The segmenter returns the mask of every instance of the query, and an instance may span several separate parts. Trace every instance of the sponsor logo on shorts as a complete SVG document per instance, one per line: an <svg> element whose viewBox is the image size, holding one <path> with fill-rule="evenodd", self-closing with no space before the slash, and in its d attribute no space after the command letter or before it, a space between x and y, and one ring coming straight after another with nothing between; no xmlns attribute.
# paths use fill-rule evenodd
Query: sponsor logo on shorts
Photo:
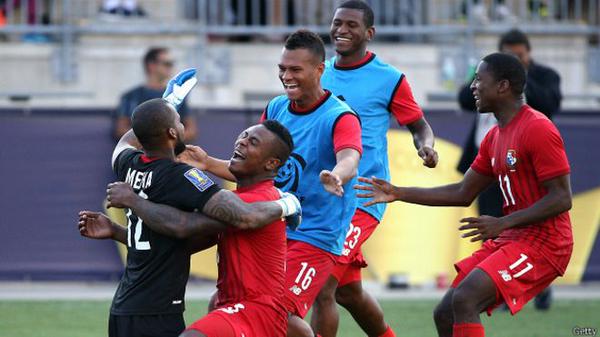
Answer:
<svg viewBox="0 0 600 337"><path fill-rule="evenodd" d="M296 285L293 285L289 290L293 293L298 296L302 293L302 289Z"/></svg>
<svg viewBox="0 0 600 337"><path fill-rule="evenodd" d="M233 306L221 308L217 309L228 314L233 314L237 313L241 310L245 309L245 308L244 304L240 303L238 303Z"/></svg>
<svg viewBox="0 0 600 337"><path fill-rule="evenodd" d="M503 280L507 282L512 280L512 276L510 274L507 270L499 270L498 272L501 276Z"/></svg>
<svg viewBox="0 0 600 337"><path fill-rule="evenodd" d="M173 305L177 305L182 303L184 301L180 300L173 300L172 303Z"/></svg>

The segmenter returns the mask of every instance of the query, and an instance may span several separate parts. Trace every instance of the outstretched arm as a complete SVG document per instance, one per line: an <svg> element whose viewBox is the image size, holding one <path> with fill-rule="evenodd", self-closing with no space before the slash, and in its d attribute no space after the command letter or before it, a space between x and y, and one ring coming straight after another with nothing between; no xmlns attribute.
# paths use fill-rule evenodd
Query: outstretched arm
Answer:
<svg viewBox="0 0 600 337"><path fill-rule="evenodd" d="M133 210L135 214L143 220L152 230L167 236L183 239L199 234L206 235L213 235L223 230L226 226L218 221L204 215L193 212L185 212L170 206L154 203L138 196L133 190L130 185L126 183L119 182L108 185L108 207L127 207Z"/></svg>
<svg viewBox="0 0 600 337"><path fill-rule="evenodd" d="M469 206L478 194L495 181L493 177L480 174L470 168L466 173L462 181L457 183L438 187L429 188L407 187L397 187L384 180L373 177L369 178L359 177L359 181L367 185L355 185L356 189L366 191L356 195L361 198L372 198L372 200L365 203L365 206L381 203L389 203L397 200L412 203L433 206Z"/></svg>
<svg viewBox="0 0 600 337"><path fill-rule="evenodd" d="M569 210L572 205L572 199L569 175L565 175L543 182L543 186L547 189L548 193L528 208L520 210L499 218L488 216L482 216L474 218L465 218L460 221L466 224L458 228L461 230L471 230L461 236L466 237L473 237L471 241L485 240L495 238L503 231L509 228L538 224L544 220Z"/></svg>
<svg viewBox="0 0 600 337"><path fill-rule="evenodd" d="M111 166L114 168L115 162L120 153L126 149L130 148L141 149L142 147L134 133L133 129L129 129L121 138L115 147L112 156Z"/></svg>
<svg viewBox="0 0 600 337"><path fill-rule="evenodd" d="M209 172L223 179L230 181L236 181L236 179L229 170L229 161L215 158L208 155L202 148L197 146L187 145L185 151L178 156L178 160L189 165L197 168L203 171Z"/></svg>
<svg viewBox="0 0 600 337"><path fill-rule="evenodd" d="M418 152L419 157L423 158L423 165L430 168L436 167L438 160L438 155L434 148L434 135L430 126L423 116L421 118L412 123L408 124L407 126L413 137L414 145Z"/></svg>
<svg viewBox="0 0 600 337"><path fill-rule="evenodd" d="M153 203L136 195L130 185L122 182L108 184L108 207L130 208L155 231L181 238L200 233L209 233L223 229L225 224L234 226L242 229L259 228L284 217L298 213L300 209L300 203L292 194L286 194L278 201L268 202L246 203L231 191L221 190L213 195L204 206L202 210L203 214L182 212L172 207Z"/></svg>
<svg viewBox="0 0 600 337"><path fill-rule="evenodd" d="M326 190L331 193L341 197L344 193L343 186L346 183L357 175L358 165L360 158L360 153L356 150L352 148L339 150L336 154L336 165L332 171L324 170L320 172L320 180Z"/></svg>
<svg viewBox="0 0 600 337"><path fill-rule="evenodd" d="M78 228L81 235L88 238L97 239L112 239L127 245L127 229L111 221L108 217L101 213L89 211L81 211L79 214Z"/></svg>

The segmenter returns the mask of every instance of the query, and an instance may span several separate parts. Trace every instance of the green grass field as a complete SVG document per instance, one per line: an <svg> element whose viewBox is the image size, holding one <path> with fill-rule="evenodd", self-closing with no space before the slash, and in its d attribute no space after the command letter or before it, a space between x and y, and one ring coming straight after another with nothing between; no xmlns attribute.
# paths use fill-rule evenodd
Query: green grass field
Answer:
<svg viewBox="0 0 600 337"><path fill-rule="evenodd" d="M0 337L87 337L106 336L109 301L0 301ZM483 317L486 328L486 336L536 337L573 336L572 330L574 326L600 328L600 300L556 300L550 312L536 312L532 306L528 306L514 318L505 312L497 311L491 318ZM436 301L414 300L381 301L388 321L394 328L399 337L417 337L436 336L431 314ZM351 319L347 313L342 310L339 337L356 337L364 335ZM206 301L189 301L186 313L186 322L189 323L206 313Z"/></svg>

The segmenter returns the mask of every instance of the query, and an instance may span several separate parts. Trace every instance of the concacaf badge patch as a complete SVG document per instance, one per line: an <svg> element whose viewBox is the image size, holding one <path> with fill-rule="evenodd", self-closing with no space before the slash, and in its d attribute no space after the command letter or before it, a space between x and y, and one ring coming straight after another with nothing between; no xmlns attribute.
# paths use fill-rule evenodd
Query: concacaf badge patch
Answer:
<svg viewBox="0 0 600 337"><path fill-rule="evenodd" d="M510 171L514 171L516 170L517 158L516 151L511 149L507 151L506 162L507 165Z"/></svg>
<svg viewBox="0 0 600 337"><path fill-rule="evenodd" d="M196 188L202 192L214 184L214 183L205 173L200 170L196 168L193 168L184 173L184 175Z"/></svg>

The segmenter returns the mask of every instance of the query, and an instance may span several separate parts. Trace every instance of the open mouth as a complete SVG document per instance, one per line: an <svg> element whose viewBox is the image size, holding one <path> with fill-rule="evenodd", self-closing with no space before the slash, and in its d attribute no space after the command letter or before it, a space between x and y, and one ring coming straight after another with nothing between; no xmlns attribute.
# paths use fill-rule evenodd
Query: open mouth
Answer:
<svg viewBox="0 0 600 337"><path fill-rule="evenodd" d="M351 42L351 38L339 36L336 36L335 39L336 42Z"/></svg>
<svg viewBox="0 0 600 337"><path fill-rule="evenodd" d="M233 152L232 159L241 160L247 159L246 158L242 153L237 150L236 150Z"/></svg>
<svg viewBox="0 0 600 337"><path fill-rule="evenodd" d="M289 90L296 89L298 88L298 84L288 83L289 84L284 83L283 85L285 89Z"/></svg>

